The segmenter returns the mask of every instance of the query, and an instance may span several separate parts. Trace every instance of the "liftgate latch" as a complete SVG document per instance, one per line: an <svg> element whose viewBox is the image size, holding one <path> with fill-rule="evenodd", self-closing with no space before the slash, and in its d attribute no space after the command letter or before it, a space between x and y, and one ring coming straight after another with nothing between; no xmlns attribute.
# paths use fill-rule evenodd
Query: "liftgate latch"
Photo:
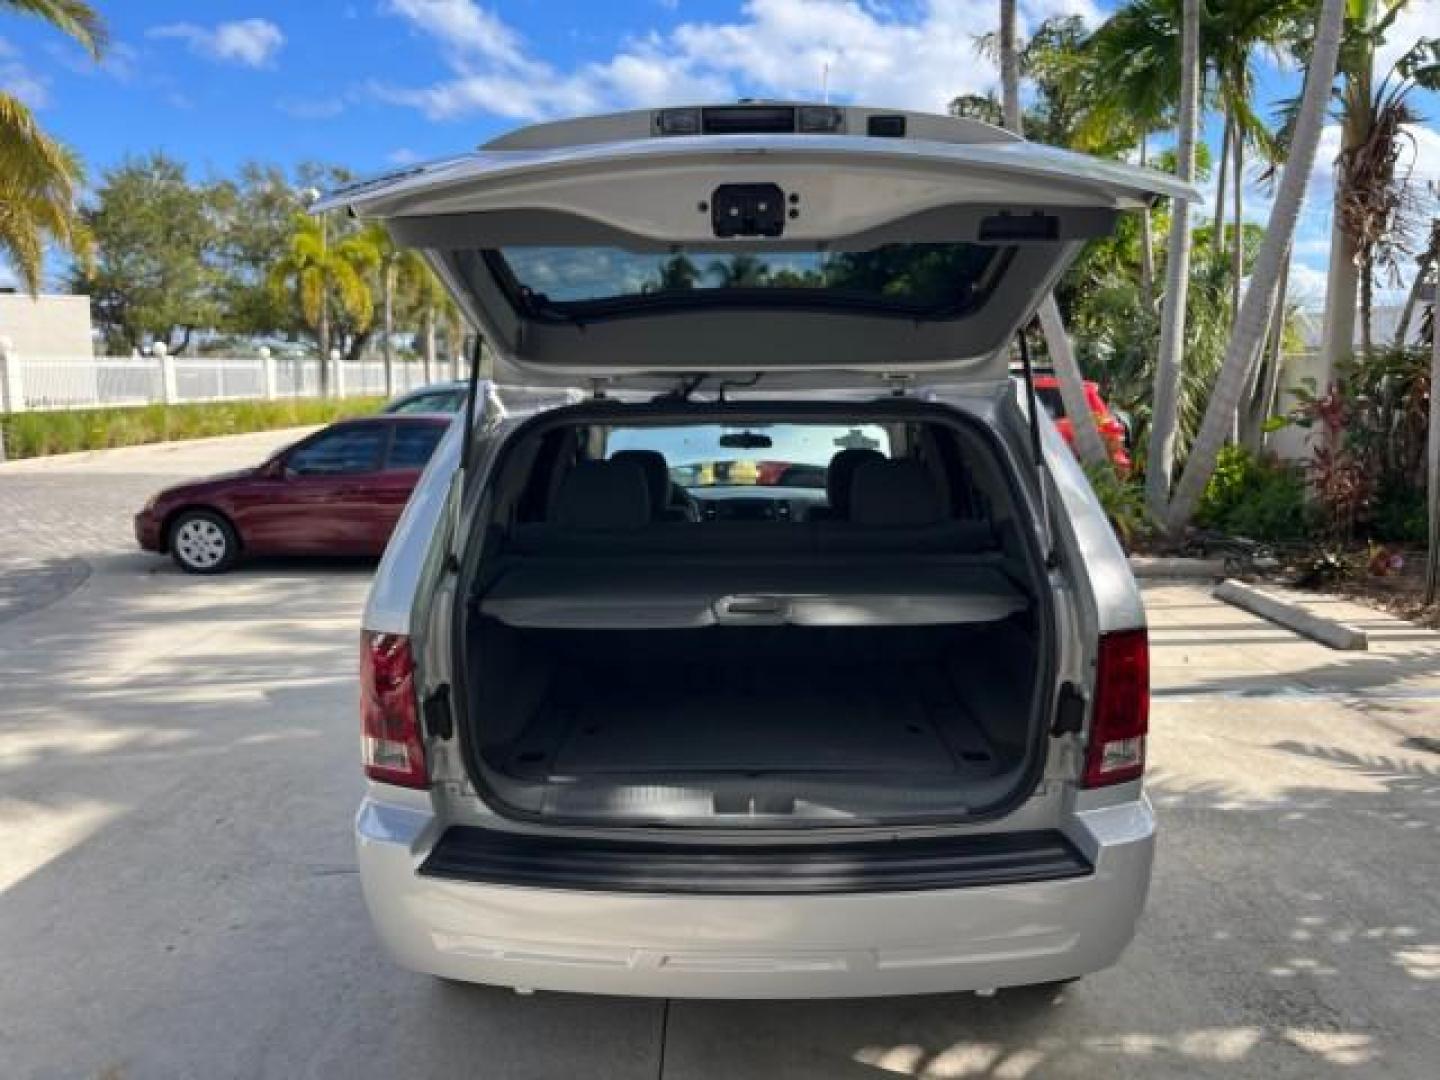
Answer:
<svg viewBox="0 0 1440 1080"><path fill-rule="evenodd" d="M1052 735L1057 736L1080 733L1083 727L1086 699L1082 692L1073 683L1067 682L1061 685L1057 701L1055 721L1051 730Z"/></svg>

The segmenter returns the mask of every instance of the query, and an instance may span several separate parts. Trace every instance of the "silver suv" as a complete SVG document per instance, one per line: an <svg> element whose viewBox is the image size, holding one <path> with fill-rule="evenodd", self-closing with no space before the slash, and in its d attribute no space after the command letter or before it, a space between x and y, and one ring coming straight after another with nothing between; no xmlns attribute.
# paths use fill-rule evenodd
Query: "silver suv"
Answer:
<svg viewBox="0 0 1440 1080"><path fill-rule="evenodd" d="M552 990L694 997L824 997L984 989L1072 979L1114 963L1133 935L1148 887L1156 823L1140 787L1149 702L1143 606L1123 555L1070 452L1007 368L1018 333L1087 239L1107 233L1120 212L1193 191L1157 173L1028 144L978 122L856 107L763 104L634 112L524 128L465 156L341 190L324 204L384 222L398 242L422 248L494 355L499 381L584 388L583 401L516 414L493 403L450 429L393 537L367 605L361 657L363 756L370 783L356 822L363 890L380 937L404 965L448 978Z"/></svg>

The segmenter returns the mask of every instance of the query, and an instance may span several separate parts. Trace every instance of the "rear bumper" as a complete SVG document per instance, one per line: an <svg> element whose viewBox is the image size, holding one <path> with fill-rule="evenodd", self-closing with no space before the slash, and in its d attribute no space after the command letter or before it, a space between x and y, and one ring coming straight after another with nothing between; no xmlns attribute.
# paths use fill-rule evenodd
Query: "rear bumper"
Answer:
<svg viewBox="0 0 1440 1080"><path fill-rule="evenodd" d="M647 996L734 998L849 997L974 990L1072 978L1112 965L1133 936L1148 887L1156 826L1145 799L1073 815L1065 836L1094 868L1089 873L1014 884L837 893L727 895L566 889L452 880L420 873L440 834L430 812L370 798L362 804L357 820L358 860L366 901L379 936L398 961L412 969L461 980L549 990Z"/></svg>

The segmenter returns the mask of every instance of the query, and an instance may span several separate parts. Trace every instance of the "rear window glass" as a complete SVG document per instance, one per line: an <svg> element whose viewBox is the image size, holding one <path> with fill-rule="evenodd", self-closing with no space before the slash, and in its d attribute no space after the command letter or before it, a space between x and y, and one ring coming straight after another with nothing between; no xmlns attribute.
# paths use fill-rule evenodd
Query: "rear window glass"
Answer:
<svg viewBox="0 0 1440 1080"><path fill-rule="evenodd" d="M388 456L388 469L415 469L424 468L444 433L444 428L437 425L425 424L405 424L396 426Z"/></svg>
<svg viewBox="0 0 1440 1080"><path fill-rule="evenodd" d="M465 390L453 390L421 394L399 401L386 411L395 414L444 413L458 412L463 406Z"/></svg>
<svg viewBox="0 0 1440 1080"><path fill-rule="evenodd" d="M926 244L893 244L858 252L740 250L655 253L634 252L612 247L513 247L485 253L518 307L533 315L600 317L658 307L673 308L712 305L781 306L847 306L916 317L955 318L979 306L999 275L1002 248L962 242Z"/></svg>
<svg viewBox="0 0 1440 1080"><path fill-rule="evenodd" d="M715 425L615 428L608 432L604 448L607 458L620 450L641 449L658 451L666 460L672 481L687 489L742 486L824 489L827 467L836 453L851 446L873 449L890 456L890 437L885 428L875 425L764 424L744 426Z"/></svg>

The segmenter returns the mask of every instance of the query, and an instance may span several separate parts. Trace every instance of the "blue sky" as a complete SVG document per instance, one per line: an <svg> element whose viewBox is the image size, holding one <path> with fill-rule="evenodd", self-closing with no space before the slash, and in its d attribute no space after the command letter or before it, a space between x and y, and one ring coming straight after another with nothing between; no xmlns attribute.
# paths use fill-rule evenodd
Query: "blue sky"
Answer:
<svg viewBox="0 0 1440 1080"><path fill-rule="evenodd" d="M833 99L938 110L957 93L992 89L996 73L973 50L974 36L993 29L998 3L988 0L351 0L212 0L202 5L174 0L98 0L113 32L109 58L97 68L75 47L34 20L0 16L0 87L34 105L47 128L77 149L95 171L131 155L160 149L188 162L195 176L227 173L246 160L337 162L365 173L462 150L508 128L537 119L640 105L753 96L817 97L826 79ZM1297 242L1302 292L1322 282L1334 131L1329 131ZM1090 0L1021 0L1022 20L1032 25L1053 14L1075 12L1096 23L1111 5ZM1417 169L1440 178L1440 101L1418 99L1432 123L1417 131ZM1397 46L1440 26L1440 0L1416 0L1393 36ZM1267 101L1294 92L1297 73L1264 68L1260 88ZM1261 221L1269 203L1257 188L1249 199L1251 215Z"/></svg>

